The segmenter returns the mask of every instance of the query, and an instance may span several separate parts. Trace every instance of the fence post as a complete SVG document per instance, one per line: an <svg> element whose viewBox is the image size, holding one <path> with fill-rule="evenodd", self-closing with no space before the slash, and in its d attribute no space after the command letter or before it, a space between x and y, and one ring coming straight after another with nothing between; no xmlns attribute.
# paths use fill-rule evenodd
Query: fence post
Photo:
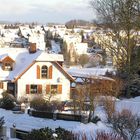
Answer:
<svg viewBox="0 0 140 140"><path fill-rule="evenodd" d="M6 126L3 126L0 130L0 140L5 140L6 138Z"/></svg>
<svg viewBox="0 0 140 140"><path fill-rule="evenodd" d="M56 110L53 114L53 120L56 121L57 119L57 112Z"/></svg>
<svg viewBox="0 0 140 140"><path fill-rule="evenodd" d="M10 134L11 138L16 138L16 124L14 122L13 127L14 128L10 128Z"/></svg>

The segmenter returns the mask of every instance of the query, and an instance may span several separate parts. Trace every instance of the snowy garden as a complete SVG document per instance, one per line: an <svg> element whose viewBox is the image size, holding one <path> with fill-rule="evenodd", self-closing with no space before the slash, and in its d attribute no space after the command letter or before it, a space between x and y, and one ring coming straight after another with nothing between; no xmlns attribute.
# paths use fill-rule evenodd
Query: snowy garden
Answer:
<svg viewBox="0 0 140 140"><path fill-rule="evenodd" d="M110 128L110 125L108 121L108 113L106 113L105 108L104 106L100 105L98 106L97 106L95 110L94 115L100 117L98 118L102 119L96 122L95 123L91 122L85 124L80 122L72 121L56 120L43 118L39 118L31 116L28 113L27 115L27 110L26 108L25 113L14 113L16 112L10 110L0 109L0 117L4 117L4 127L6 127L6 134L7 138L11 139L15 139L13 138L11 138L11 128L28 132L30 132L33 130L31 129L36 129L47 128L52 130L53 133L55 129L60 127L64 129L65 130L67 130L76 136L80 138L84 137L88 140L101 140L96 137L101 137L100 135L106 135L110 133L113 135L115 135L112 125ZM129 99L125 99L119 100L120 99L115 100L115 106L116 110L120 112L123 111L124 113L125 114L122 114L131 119L131 116L133 116L134 118L135 114L138 118L140 115L140 107L139 109L140 103L140 97L136 97L136 98ZM128 130L128 128L126 128L125 132L128 136L132 136L131 135ZM121 120L123 124L124 117L122 120ZM116 139L113 140L118 140L116 136ZM131 112L127 111L130 110ZM111 137L111 136L112 135L108 136ZM139 137L136 138L139 139Z"/></svg>

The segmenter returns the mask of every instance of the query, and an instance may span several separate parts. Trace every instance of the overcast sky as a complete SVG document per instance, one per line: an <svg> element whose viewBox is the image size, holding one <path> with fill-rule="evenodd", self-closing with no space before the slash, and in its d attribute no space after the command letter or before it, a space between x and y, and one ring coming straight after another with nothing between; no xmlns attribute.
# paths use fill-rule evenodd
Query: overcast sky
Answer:
<svg viewBox="0 0 140 140"><path fill-rule="evenodd" d="M51 22L65 23L65 22L70 20L73 19L82 19L91 21L94 17L94 15L91 8L90 8L88 0L0 0L0 20L2 21L6 21L25 22L34 22L32 21L44 23Z"/></svg>

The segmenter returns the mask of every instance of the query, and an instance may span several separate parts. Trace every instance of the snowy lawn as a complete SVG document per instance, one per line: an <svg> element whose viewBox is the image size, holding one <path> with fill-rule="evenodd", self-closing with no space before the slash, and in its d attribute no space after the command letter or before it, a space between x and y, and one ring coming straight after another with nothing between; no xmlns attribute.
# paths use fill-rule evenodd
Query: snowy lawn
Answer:
<svg viewBox="0 0 140 140"><path fill-rule="evenodd" d="M88 140L90 140L90 139L90 135L94 136L96 135L96 131L102 131L100 130L106 131L110 131L110 129L102 122L98 122L97 125L92 123L85 124L78 122L70 121L56 120L56 121L49 119L37 118L30 116L27 114L15 114L11 111L7 111L3 109L0 109L0 117L4 116L5 121L5 125L9 128L13 127L13 123L17 124L16 125L16 128L19 129L23 130L30 131L33 129L37 129L45 127L50 127L50 128L54 129L60 126L61 127L74 132L77 133L85 133L89 138ZM120 111L123 109L129 109L134 113L138 113L136 114L140 115L140 97L135 97L137 98L118 100L116 102L116 109ZM104 121L106 120L106 116L102 107L97 107L95 111L95 115L97 115L102 119L100 120Z"/></svg>
<svg viewBox="0 0 140 140"><path fill-rule="evenodd" d="M79 134L85 133L89 138L89 140L91 135L94 136L96 132L96 130L100 129L105 130L107 130L107 127L102 122L98 122L97 125L92 123L84 124L79 122L69 121L57 120L55 121L51 119L46 119L33 117L28 115L29 114L15 114L11 111L7 111L3 109L0 109L0 117L4 116L5 122L5 127L6 125L8 129L13 127L14 122L16 124L16 128L21 130L30 131L33 129L39 129L44 127L48 127L54 129L60 127L61 127L74 132L77 133L81 133ZM97 111L99 116L102 115L99 112L101 112L101 109L98 110L100 111ZM11 134L7 134L8 136Z"/></svg>
<svg viewBox="0 0 140 140"><path fill-rule="evenodd" d="M136 115L140 116L140 97L136 97L134 98L128 99L124 99L116 102L116 109L117 111L121 111L123 109L128 109L132 111L132 113L136 114Z"/></svg>

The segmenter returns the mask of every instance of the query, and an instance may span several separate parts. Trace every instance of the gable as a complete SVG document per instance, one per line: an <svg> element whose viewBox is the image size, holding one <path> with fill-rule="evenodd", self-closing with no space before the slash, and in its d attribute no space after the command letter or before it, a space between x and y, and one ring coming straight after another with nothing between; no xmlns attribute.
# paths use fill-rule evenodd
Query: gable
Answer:
<svg viewBox="0 0 140 140"><path fill-rule="evenodd" d="M14 81L20 77L31 67L35 60L36 61L41 61L45 63L46 62L52 62L56 61L63 62L63 55L51 54L46 53L48 52L44 52L40 50L37 50L36 53L30 54L28 49L26 48L0 48L0 63L2 63L2 64L0 68L0 80L9 80ZM12 70L8 71L7 70L3 70L3 65L7 67L11 66L12 68Z"/></svg>
<svg viewBox="0 0 140 140"><path fill-rule="evenodd" d="M68 74L57 62L46 62L48 61L44 62L35 61L25 70L16 78L15 78L14 82L16 81L23 76L26 80L26 77L29 78L29 76L33 78L32 79L36 80L38 79L43 80L43 78L41 78L41 67L44 65L46 65L48 68L49 75L53 75L51 74L49 74L53 72L54 77L50 76L52 77L49 76L49 77L45 79L53 79L53 80L61 76L60 75L61 72L62 73L64 77L65 77L71 81L74 81L73 77ZM39 74L40 72L40 76L36 75L38 74L37 68L40 67L39 70L40 70ZM52 70L50 72L50 68L51 66ZM60 73L58 73L59 71Z"/></svg>
<svg viewBox="0 0 140 140"><path fill-rule="evenodd" d="M57 62L53 62L60 71L67 77L70 81L75 82L74 78L64 70L62 66Z"/></svg>

